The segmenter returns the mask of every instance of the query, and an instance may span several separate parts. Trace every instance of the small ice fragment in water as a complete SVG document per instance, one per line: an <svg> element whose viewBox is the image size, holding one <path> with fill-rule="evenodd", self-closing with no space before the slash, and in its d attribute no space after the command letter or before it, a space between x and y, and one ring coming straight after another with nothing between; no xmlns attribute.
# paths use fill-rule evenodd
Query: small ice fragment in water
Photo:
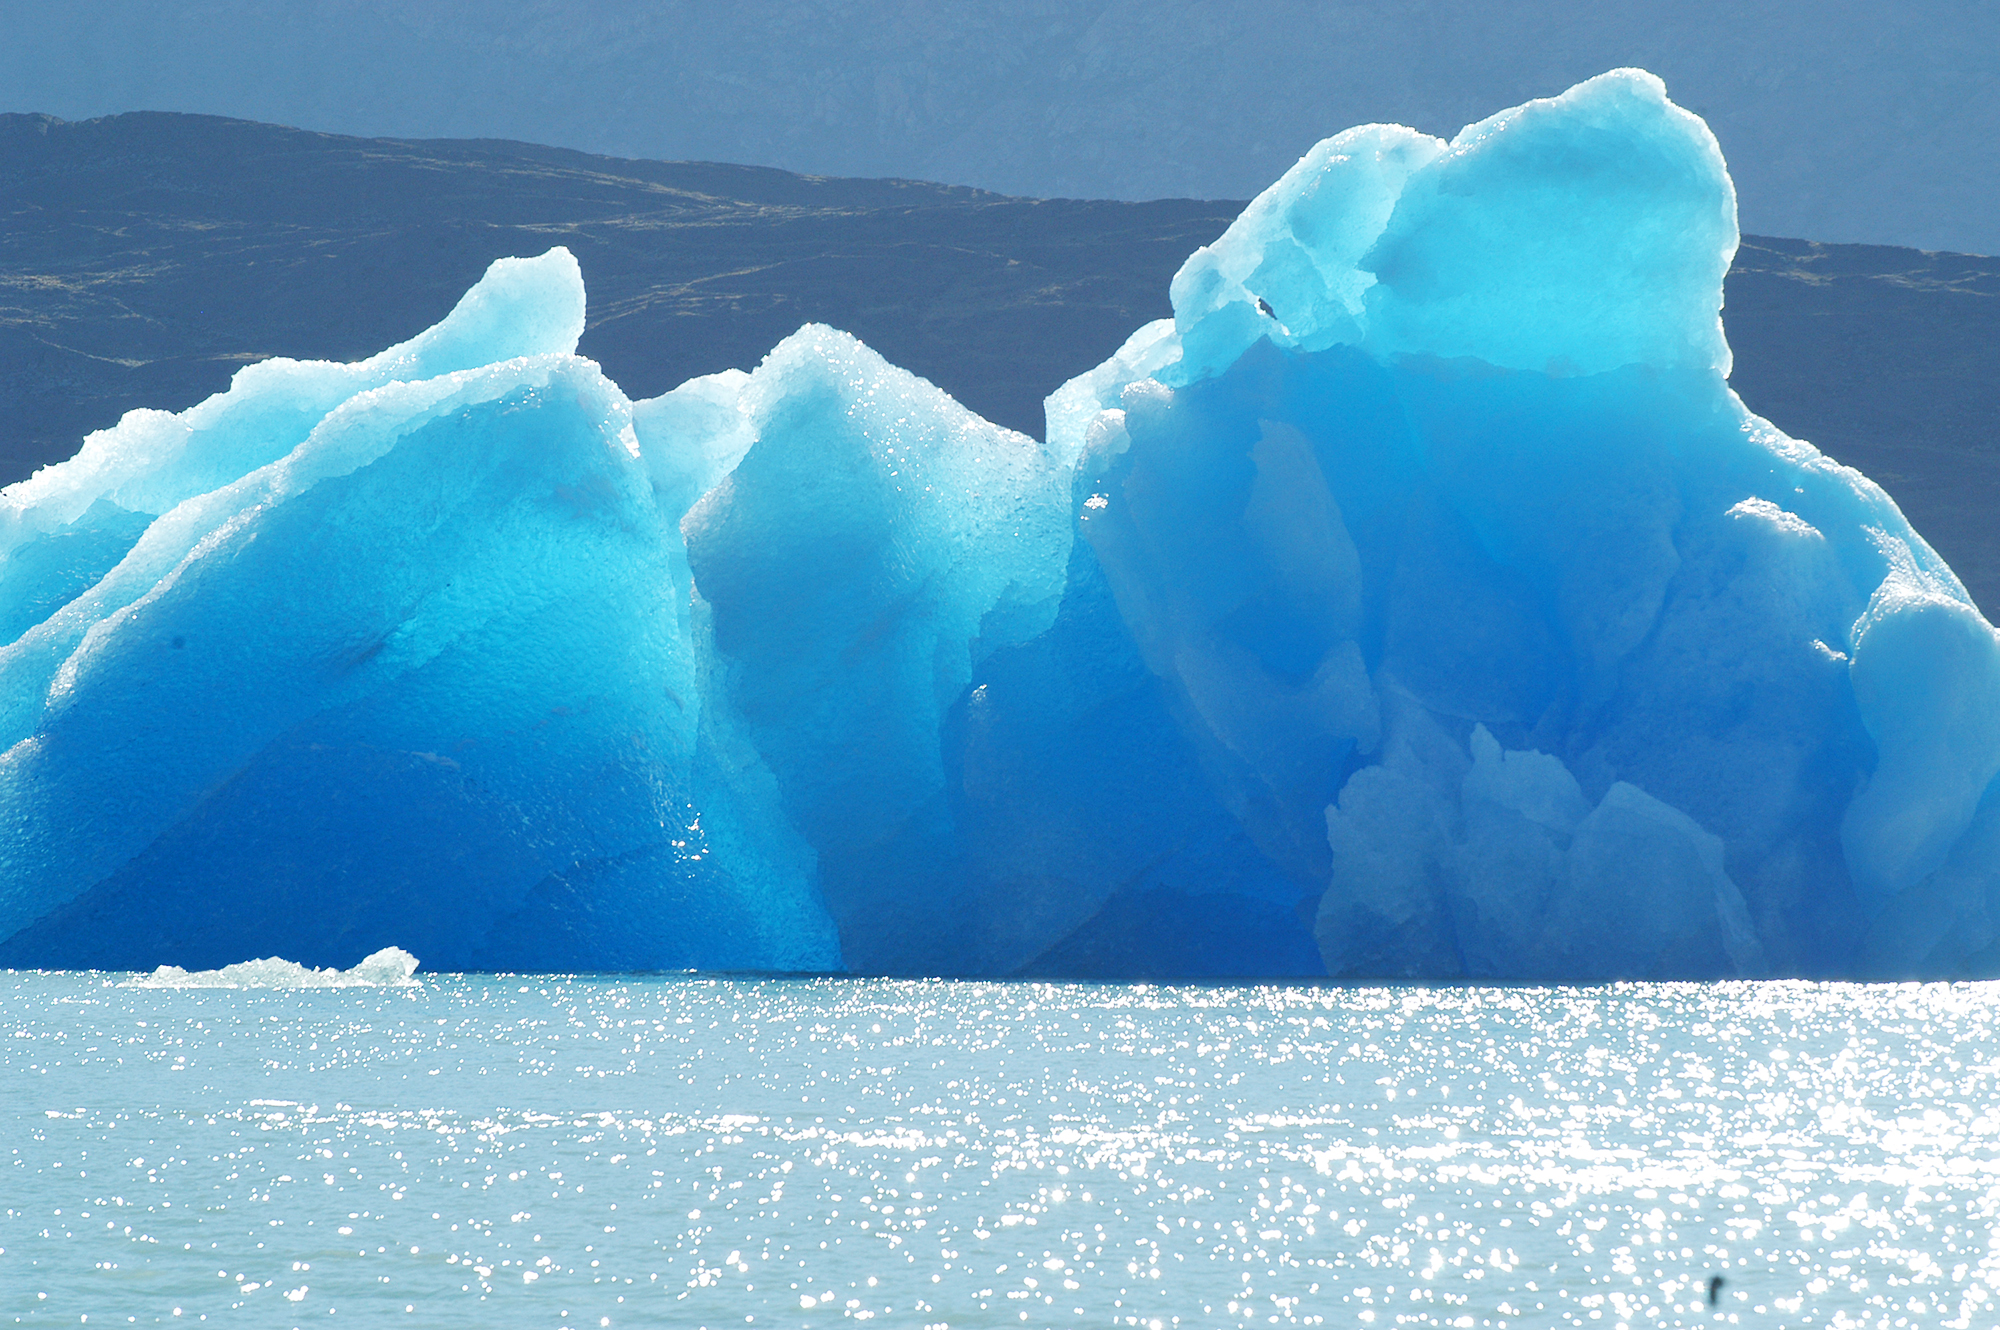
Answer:
<svg viewBox="0 0 2000 1330"><path fill-rule="evenodd" d="M414 973L420 963L414 955L394 946L375 951L349 970L317 969L276 957L245 961L213 970L191 972L173 965L162 965L149 975L135 976L124 986L172 988L311 988L416 986Z"/></svg>

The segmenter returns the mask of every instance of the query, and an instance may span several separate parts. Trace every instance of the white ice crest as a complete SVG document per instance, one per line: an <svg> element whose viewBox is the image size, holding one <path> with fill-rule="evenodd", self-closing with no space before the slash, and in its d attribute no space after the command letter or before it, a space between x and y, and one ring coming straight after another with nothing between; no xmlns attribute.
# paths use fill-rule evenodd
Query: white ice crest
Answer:
<svg viewBox="0 0 2000 1330"><path fill-rule="evenodd" d="M245 961L213 970L191 972L173 965L163 965L150 974L132 978L123 986L166 988L293 988L396 987L417 986L419 982L413 976L420 962L411 953L392 946L376 951L348 970L314 968L276 957Z"/></svg>

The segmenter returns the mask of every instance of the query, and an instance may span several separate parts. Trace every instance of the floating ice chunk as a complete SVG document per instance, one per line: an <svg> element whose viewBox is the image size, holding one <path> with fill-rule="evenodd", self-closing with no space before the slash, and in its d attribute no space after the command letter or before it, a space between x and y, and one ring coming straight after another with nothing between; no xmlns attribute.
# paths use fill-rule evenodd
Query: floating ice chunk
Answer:
<svg viewBox="0 0 2000 1330"><path fill-rule="evenodd" d="M191 966L274 949L310 963L399 940L445 968L730 968L1139 977L1300 974L1523 978L2000 973L2000 639L1879 487L1751 415L1729 390L1718 312L1735 235L1733 190L1712 137L1647 74L1624 69L1469 127L1450 142L1374 125L1323 142L1180 270L1165 319L1050 397L1047 446L990 424L838 331L808 325L763 360L635 405L573 351L584 303L573 259L505 261L435 330L357 366L270 364L181 417L136 415L0 499L0 962L121 967L167 954Z"/></svg>
<svg viewBox="0 0 2000 1330"><path fill-rule="evenodd" d="M350 969L314 968L276 957L241 962L214 970L192 971L166 964L149 974L137 976L124 982L125 987L170 988L286 988L411 987L420 986L414 975L419 963L415 955L394 946L375 951Z"/></svg>

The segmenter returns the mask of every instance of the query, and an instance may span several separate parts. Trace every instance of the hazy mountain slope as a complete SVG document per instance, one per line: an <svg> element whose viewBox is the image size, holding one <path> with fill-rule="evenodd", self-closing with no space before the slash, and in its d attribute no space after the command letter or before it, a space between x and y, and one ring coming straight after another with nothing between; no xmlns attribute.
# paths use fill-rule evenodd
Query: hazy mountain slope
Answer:
<svg viewBox="0 0 2000 1330"><path fill-rule="evenodd" d="M637 158L723 160L845 176L938 179L1019 195L1105 198L1250 197L1322 137L1354 124L1389 120L1448 137L1469 121L1618 66L1645 66L1714 128L1741 189L1744 225L1757 232L2000 253L2000 8L1986 0L1685 0L1522 0L1502 5L1470 0L1008 0L759 0L722 6L679 0L338 0L278 5L253 0L0 0L0 111L44 111L75 119L141 109L220 113L350 134L511 138Z"/></svg>
<svg viewBox="0 0 2000 1330"><path fill-rule="evenodd" d="M1894 497L1920 533L1949 561L1991 620L2000 616L2000 259L1875 246L1829 245L1746 236L1728 280L1725 324L1735 355L1734 387L1752 408L1876 480Z"/></svg>
<svg viewBox="0 0 2000 1330"><path fill-rule="evenodd" d="M135 406L180 409L223 387L235 366L270 355L348 358L367 354L435 322L494 257L567 244L582 261L592 309L582 348L634 396L658 393L697 373L753 364L782 337L809 319L841 326L995 421L1040 435L1040 398L1070 376L1099 362L1138 324L1167 312L1166 283L1188 252L1222 231L1241 204L1177 200L1140 204L1021 199L916 182L811 178L749 167L619 160L512 143L363 140L197 116L139 114L83 123L0 115L0 481L17 479ZM1882 481L1990 614L2000 607L2000 259L1747 237L1728 284L1727 329L1736 353L1735 386L1754 409Z"/></svg>
<svg viewBox="0 0 2000 1330"><path fill-rule="evenodd" d="M580 348L636 397L660 393L697 374L755 363L781 338L809 320L839 325L997 422L1040 435L1042 397L1066 378L1108 356L1138 324L1168 313L1166 282L1188 252L1220 233L1241 205L1174 201L1143 204L1017 199L924 183L810 178L755 167L622 161L518 144L360 140L206 117L139 114L74 125L26 115L0 118L0 476L10 480L72 451L82 435L135 406L183 407L224 386L237 364L269 356L359 358L437 321L496 257L568 245L581 261L590 295L590 327Z"/></svg>

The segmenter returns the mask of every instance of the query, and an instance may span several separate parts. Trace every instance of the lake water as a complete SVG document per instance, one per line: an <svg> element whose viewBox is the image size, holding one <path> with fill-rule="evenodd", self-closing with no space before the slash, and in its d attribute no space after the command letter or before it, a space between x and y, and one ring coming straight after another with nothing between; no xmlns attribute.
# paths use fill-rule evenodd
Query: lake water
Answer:
<svg viewBox="0 0 2000 1330"><path fill-rule="evenodd" d="M16 1324L489 1327L1124 1326L1993 1326L2000 1318L1996 986L1636 985L1581 989L1130 986L756 979L427 976L413 988L183 990L118 987L118 975L0 973L0 1318Z"/></svg>

